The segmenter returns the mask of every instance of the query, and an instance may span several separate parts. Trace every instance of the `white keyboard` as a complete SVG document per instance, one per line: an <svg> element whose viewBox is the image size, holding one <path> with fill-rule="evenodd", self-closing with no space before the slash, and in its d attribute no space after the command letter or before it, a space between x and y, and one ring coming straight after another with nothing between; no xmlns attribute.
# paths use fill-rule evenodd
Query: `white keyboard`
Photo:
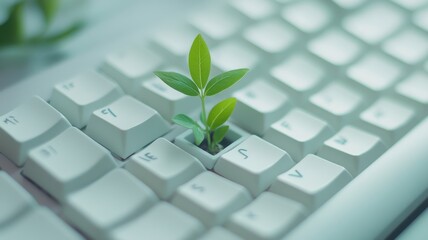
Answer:
<svg viewBox="0 0 428 240"><path fill-rule="evenodd" d="M144 39L124 41L120 47L77 56L30 78L0 91L0 239L121 239L375 239L396 238L412 218L428 206L428 0L334 0L328 1L306 0L225 0L208 2L183 1L183 16L171 18L165 25L152 23ZM186 73L187 54L196 33L202 33L210 48L214 74L237 68L251 68L249 73L239 84L218 97L233 96L238 100L231 120L234 142L215 158L194 151L182 141L184 129L171 123L171 117L180 112L197 116L200 110L198 101L169 88L153 75L154 70L171 70Z"/></svg>

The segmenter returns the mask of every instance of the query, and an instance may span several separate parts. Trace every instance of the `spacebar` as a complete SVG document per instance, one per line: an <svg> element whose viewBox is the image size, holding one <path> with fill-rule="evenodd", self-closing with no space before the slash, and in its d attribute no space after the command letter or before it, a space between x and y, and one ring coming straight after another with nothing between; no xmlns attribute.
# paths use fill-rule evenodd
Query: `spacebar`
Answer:
<svg viewBox="0 0 428 240"><path fill-rule="evenodd" d="M310 216L295 229L283 239L384 239L408 214L428 197L428 146L428 118L425 118L421 123L377 160L330 200L321 208Z"/></svg>

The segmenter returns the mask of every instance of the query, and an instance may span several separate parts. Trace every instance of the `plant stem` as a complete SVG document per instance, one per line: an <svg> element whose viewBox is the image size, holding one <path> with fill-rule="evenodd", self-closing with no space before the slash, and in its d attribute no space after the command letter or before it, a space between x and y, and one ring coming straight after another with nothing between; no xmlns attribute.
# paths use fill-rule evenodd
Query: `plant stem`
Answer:
<svg viewBox="0 0 428 240"><path fill-rule="evenodd" d="M208 149L209 152L211 153L215 152L214 151L212 144L210 130L209 126L206 123L207 115L206 117L205 99L205 95L203 95L199 98L201 98L202 110L202 117L204 122L203 123L205 127L205 133L207 141Z"/></svg>

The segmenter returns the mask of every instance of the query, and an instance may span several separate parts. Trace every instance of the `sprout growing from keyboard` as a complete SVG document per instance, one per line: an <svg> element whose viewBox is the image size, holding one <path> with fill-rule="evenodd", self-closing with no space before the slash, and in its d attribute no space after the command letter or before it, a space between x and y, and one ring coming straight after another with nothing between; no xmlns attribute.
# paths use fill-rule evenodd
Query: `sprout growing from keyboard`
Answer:
<svg viewBox="0 0 428 240"><path fill-rule="evenodd" d="M196 121L184 114L179 114L173 117L173 122L186 128L192 129L196 145L200 146L205 141L204 147L209 153L214 154L218 153L221 149L221 143L229 130L229 126L224 125L231 115L236 105L236 99L232 97L224 99L214 106L207 116L206 103L206 98L217 94L232 86L242 78L250 69L238 69L225 72L218 75L209 80L211 64L210 52L202 36L199 33L194 40L189 53L188 63L191 79L179 73L171 72L156 71L155 75L168 85L178 91L186 95L199 97L201 102L200 122Z"/></svg>

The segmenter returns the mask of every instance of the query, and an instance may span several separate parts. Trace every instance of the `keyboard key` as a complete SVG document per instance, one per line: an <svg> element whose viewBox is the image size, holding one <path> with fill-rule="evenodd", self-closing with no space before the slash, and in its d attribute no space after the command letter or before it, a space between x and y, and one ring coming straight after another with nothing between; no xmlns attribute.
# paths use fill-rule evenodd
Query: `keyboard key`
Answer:
<svg viewBox="0 0 428 240"><path fill-rule="evenodd" d="M351 175L355 177L365 169L383 153L386 149L379 137L360 130L357 128L350 126L346 126L340 130L337 134L326 141L317 154L321 157L344 167Z"/></svg>
<svg viewBox="0 0 428 240"><path fill-rule="evenodd" d="M144 184L125 170L119 168L114 170L80 191L78 191L67 197L67 201L64 207L64 213L66 218L80 230L93 239L106 239L109 232L113 230L113 227L117 226L126 222L133 217L137 216L152 206L157 200L155 194Z"/></svg>
<svg viewBox="0 0 428 240"><path fill-rule="evenodd" d="M361 123L361 127L374 134L378 135L384 142L388 146L393 144L411 128L416 113L413 108L405 104L393 99L387 98L381 98L366 110L360 114Z"/></svg>
<svg viewBox="0 0 428 240"><path fill-rule="evenodd" d="M215 227L213 228L212 228L204 235L198 240L218 240L220 239L223 240L243 240L243 239L231 232L221 227Z"/></svg>
<svg viewBox="0 0 428 240"><path fill-rule="evenodd" d="M393 0L393 1L410 10L416 10L420 7L427 4L428 2L427 0Z"/></svg>
<svg viewBox="0 0 428 240"><path fill-rule="evenodd" d="M337 128L345 124L352 119L354 115L358 112L362 105L363 97L356 91L350 88L339 82L333 82L325 87L320 91L310 97L308 107L310 111L316 113L330 123L332 127Z"/></svg>
<svg viewBox="0 0 428 240"><path fill-rule="evenodd" d="M259 61L259 56L254 52L253 47L240 41L230 41L225 43L213 49L211 58L213 64L222 71L228 71L233 69L244 68L248 68L252 69L257 65Z"/></svg>
<svg viewBox="0 0 428 240"><path fill-rule="evenodd" d="M101 66L101 71L103 72L116 81L123 89L128 94L133 94L138 85L147 75L152 74L153 71L161 65L162 61L158 54L155 53L148 49L141 46L132 46L125 49L109 54Z"/></svg>
<svg viewBox="0 0 428 240"><path fill-rule="evenodd" d="M290 102L287 96L281 91L273 87L264 80L258 80L235 92L233 95L237 100L236 108L232 117L236 124L251 133L259 135L263 135L270 125L271 124L282 116L290 107Z"/></svg>
<svg viewBox="0 0 428 240"><path fill-rule="evenodd" d="M423 30L428 31L428 7L426 7L420 10L415 12L413 16L413 22L418 26L423 29Z"/></svg>
<svg viewBox="0 0 428 240"><path fill-rule="evenodd" d="M16 165L21 166L25 163L28 152L31 148L35 147L52 138L71 126L69 122L56 110L39 97L33 97L26 102L22 104L10 112L0 116L0 152L2 153Z"/></svg>
<svg viewBox="0 0 428 240"><path fill-rule="evenodd" d="M305 205L308 209L312 211L318 208L326 201L353 179L350 174L342 167L314 155L310 154L288 171L278 176L277 180L273 184L269 190L273 192L297 201Z"/></svg>
<svg viewBox="0 0 428 240"><path fill-rule="evenodd" d="M428 104L428 96L427 92L428 86L428 76L426 73L422 72L416 72L397 85L395 89L399 94L405 97L425 106L427 106Z"/></svg>
<svg viewBox="0 0 428 240"><path fill-rule="evenodd" d="M403 67L396 62L391 60L380 54L370 53L349 68L348 67L347 73L348 77L359 83L374 92L383 91L389 88L398 80L402 73Z"/></svg>
<svg viewBox="0 0 428 240"><path fill-rule="evenodd" d="M196 11L190 18L190 23L196 28L204 34L215 40L223 40L229 37L235 33L241 28L242 24L242 19L235 13L230 10L222 8L214 7L207 7L202 11Z"/></svg>
<svg viewBox="0 0 428 240"><path fill-rule="evenodd" d="M275 12L275 7L273 3L269 1L261 0L233 0L229 3L237 10L245 15L249 18L253 20L259 20L267 17Z"/></svg>
<svg viewBox="0 0 428 240"><path fill-rule="evenodd" d="M96 110L91 116L86 129L86 133L92 138L107 148L115 154L124 159L154 140L169 131L170 126L156 111L144 104L129 96L124 96L106 107Z"/></svg>
<svg viewBox="0 0 428 240"><path fill-rule="evenodd" d="M40 146L31 150L26 164L23 169L23 175L30 179L58 200L63 201L68 194L83 187L97 179L116 167L114 160L110 153L104 148L84 134L79 130L75 128L69 128L62 133L51 140Z"/></svg>
<svg viewBox="0 0 428 240"><path fill-rule="evenodd" d="M15 218L32 208L36 205L36 202L30 194L24 189L11 177L5 172L0 170L0 218L0 236L2 231L2 226L10 222Z"/></svg>
<svg viewBox="0 0 428 240"><path fill-rule="evenodd" d="M278 175L288 170L295 164L288 154L284 151L260 138L254 135L252 135L243 142L230 151L221 156L221 157L214 167L214 171L230 180L231 180L247 188L253 196L257 196L263 191L267 189L273 182Z"/></svg>
<svg viewBox="0 0 428 240"><path fill-rule="evenodd" d="M384 2L375 2L371 4L352 14L344 20L343 24L345 29L349 32L360 38L366 42L370 44L375 44L380 42L389 36L401 26L405 20L402 12L391 4Z"/></svg>
<svg viewBox="0 0 428 240"><path fill-rule="evenodd" d="M287 232L300 222L305 216L307 214L304 206L296 202L269 192L264 192L250 204L231 216L230 220L227 222L226 227L240 236L245 239L280 239Z"/></svg>
<svg viewBox="0 0 428 240"><path fill-rule="evenodd" d="M270 73L277 81L279 86L280 86L286 91L300 98L306 97L306 96L320 85L325 75L324 71L317 62L315 62L313 58L308 57L307 55L294 55L288 58L283 62L273 68Z"/></svg>
<svg viewBox="0 0 428 240"><path fill-rule="evenodd" d="M59 218L56 215L46 208L42 207L38 207L23 216L16 221L12 222L4 228L0 228L0 239L7 239L22 240L26 239L45 240L81 240L85 239L81 236L73 229L67 225Z"/></svg>
<svg viewBox="0 0 428 240"><path fill-rule="evenodd" d="M78 128L83 128L87 123L92 112L99 108L109 104L120 97L123 93L119 86L113 82L107 79L98 73L94 71L76 76L64 82L57 84L54 89L50 100L50 104L64 115L70 122L74 126Z"/></svg>
<svg viewBox="0 0 428 240"><path fill-rule="evenodd" d="M181 113L188 114L195 110L200 105L199 100L183 94L171 88L158 78L154 78L149 80L142 82L139 87L138 94L135 95L136 98L154 109L159 112L164 119L170 120L177 114Z"/></svg>
<svg viewBox="0 0 428 240"><path fill-rule="evenodd" d="M177 192L173 198L172 203L192 215L198 218L206 226L211 227L223 224L230 214L244 206L251 201L251 197L248 191L243 187L211 172L204 172L199 175L187 183L178 188Z"/></svg>
<svg viewBox="0 0 428 240"><path fill-rule="evenodd" d="M204 228L202 224L194 218L166 202L162 202L153 207L146 213L119 227L113 231L111 239L129 240L142 239L158 239L183 240L194 239L202 234Z"/></svg>
<svg viewBox="0 0 428 240"><path fill-rule="evenodd" d="M354 39L350 36L339 30L335 29L324 32L320 37L319 37L309 42L309 50L314 54L336 66L341 66L346 65L352 62L361 52L361 44Z"/></svg>
<svg viewBox="0 0 428 240"><path fill-rule="evenodd" d="M156 29L154 33L154 42L160 46L168 52L173 54L176 56L183 57L187 55L194 39L197 34L195 30L189 27L185 26L176 26L172 27Z"/></svg>
<svg viewBox="0 0 428 240"><path fill-rule="evenodd" d="M352 9L357 7L366 2L368 0L332 0L341 7L347 9Z"/></svg>
<svg viewBox="0 0 428 240"><path fill-rule="evenodd" d="M275 145L289 153L293 160L297 162L301 160L305 156L310 153L314 153L322 145L323 141L332 135L332 131L327 123L300 109L294 109L272 125L266 133L263 138L269 142Z"/></svg>
<svg viewBox="0 0 428 240"><path fill-rule="evenodd" d="M282 52L287 49L295 42L296 38L296 33L289 27L285 23L278 20L270 20L261 22L246 29L243 35L246 40L258 47L262 50L270 54Z"/></svg>
<svg viewBox="0 0 428 240"><path fill-rule="evenodd" d="M196 158L173 144L164 138L159 138L143 150L132 156L125 166L126 169L153 189L161 199L169 199L177 188L205 170L203 166Z"/></svg>
<svg viewBox="0 0 428 240"><path fill-rule="evenodd" d="M401 32L388 40L382 46L384 50L391 55L404 62L410 64L415 64L425 59L428 53L428 39L426 36L426 34L418 30L412 29L406 29Z"/></svg>
<svg viewBox="0 0 428 240"><path fill-rule="evenodd" d="M296 2L285 7L282 13L282 17L299 29L304 32L309 33L319 31L325 27L329 23L331 16L330 8L329 10L324 2L320 1L296 1Z"/></svg>

